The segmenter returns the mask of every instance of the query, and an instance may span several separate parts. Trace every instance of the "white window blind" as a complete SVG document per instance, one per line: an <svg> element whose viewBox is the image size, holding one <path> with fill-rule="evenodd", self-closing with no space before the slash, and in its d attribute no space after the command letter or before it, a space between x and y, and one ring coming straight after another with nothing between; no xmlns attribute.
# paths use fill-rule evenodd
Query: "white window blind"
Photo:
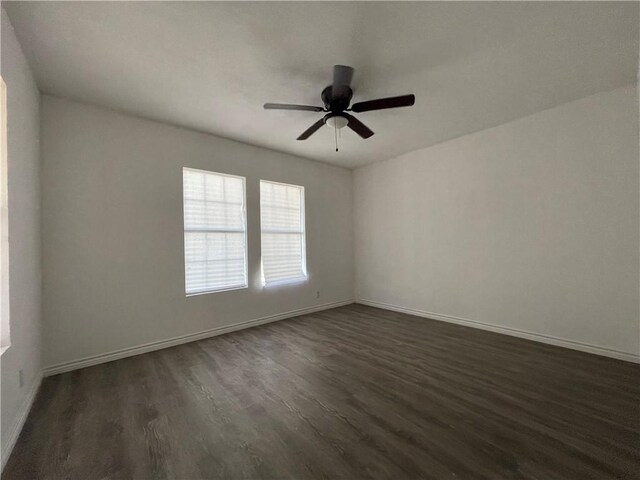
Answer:
<svg viewBox="0 0 640 480"><path fill-rule="evenodd" d="M262 265L263 279L265 284L281 283L300 280L306 278L304 202L304 187L277 183L261 180L260 185L261 226Z"/></svg>
<svg viewBox="0 0 640 480"><path fill-rule="evenodd" d="M194 294L247 287L247 279L245 184L245 179L241 177L183 168L184 231L185 253L185 284L187 294Z"/></svg>

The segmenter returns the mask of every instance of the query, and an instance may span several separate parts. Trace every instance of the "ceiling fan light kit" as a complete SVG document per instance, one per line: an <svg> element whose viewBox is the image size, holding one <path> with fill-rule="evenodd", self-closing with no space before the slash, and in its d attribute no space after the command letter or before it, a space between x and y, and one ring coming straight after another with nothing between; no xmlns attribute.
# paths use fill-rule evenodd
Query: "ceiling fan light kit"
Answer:
<svg viewBox="0 0 640 480"><path fill-rule="evenodd" d="M356 103L349 107L353 94L351 86L354 70L351 66L335 65L333 75L333 83L325 88L320 95L325 107L301 105L268 103L264 104L264 109L294 110L320 112L328 112L324 117L316 122L299 136L297 140L305 140L326 124L334 129L336 141L336 151L338 151L337 141L338 137L338 130L348 127L364 139L370 138L375 133L352 115L346 112L351 111L356 113L393 108L412 106L415 102L414 94L378 99Z"/></svg>
<svg viewBox="0 0 640 480"><path fill-rule="evenodd" d="M332 115L334 116L329 116L327 119L325 116L325 124L333 128L337 129L341 129L348 125L348 120L347 118L340 115Z"/></svg>

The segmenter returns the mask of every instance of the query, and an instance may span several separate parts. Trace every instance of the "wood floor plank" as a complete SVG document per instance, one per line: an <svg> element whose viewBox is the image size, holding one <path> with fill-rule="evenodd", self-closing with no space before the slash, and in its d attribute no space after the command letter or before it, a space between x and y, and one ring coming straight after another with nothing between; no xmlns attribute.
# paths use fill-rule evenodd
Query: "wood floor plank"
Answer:
<svg viewBox="0 0 640 480"><path fill-rule="evenodd" d="M360 305L349 305L51 377L44 380L27 420L1 479L324 479L640 479L640 366L517 338Z"/></svg>

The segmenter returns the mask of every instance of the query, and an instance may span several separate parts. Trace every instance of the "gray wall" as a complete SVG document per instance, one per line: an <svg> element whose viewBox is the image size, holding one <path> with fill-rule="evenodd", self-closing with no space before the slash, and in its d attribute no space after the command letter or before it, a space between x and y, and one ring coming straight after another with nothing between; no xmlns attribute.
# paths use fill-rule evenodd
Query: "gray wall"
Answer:
<svg viewBox="0 0 640 480"><path fill-rule="evenodd" d="M198 133L48 96L42 96L42 156L44 312L44 365L49 366L275 314L353 298L352 171ZM182 194L182 166L247 177L249 289L184 297ZM260 178L305 186L306 208L308 283L264 289L259 283L260 237L259 212L259 183Z"/></svg>
<svg viewBox="0 0 640 480"><path fill-rule="evenodd" d="M4 9L1 9L1 74L7 86L8 156L9 242L10 315L11 347L1 355L1 439L3 464L28 406L30 395L39 384L41 365L40 357L41 343L40 193L39 134L39 105L40 95ZM18 371L23 370L23 387L19 386Z"/></svg>
<svg viewBox="0 0 640 480"><path fill-rule="evenodd" d="M473 321L545 336L621 352L621 359L639 354L639 201L638 102L636 86L628 86L575 101L519 120L356 170L354 177L356 268L356 297L394 308L411 309L455 321Z"/></svg>

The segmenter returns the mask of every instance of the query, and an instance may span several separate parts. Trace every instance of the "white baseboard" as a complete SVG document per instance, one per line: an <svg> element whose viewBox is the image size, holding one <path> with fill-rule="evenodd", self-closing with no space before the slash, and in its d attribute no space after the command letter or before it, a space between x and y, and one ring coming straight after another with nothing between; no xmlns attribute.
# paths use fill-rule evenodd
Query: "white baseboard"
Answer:
<svg viewBox="0 0 640 480"><path fill-rule="evenodd" d="M136 346L58 364L44 368L43 373L45 377L128 357L203 339L280 320L355 303L353 299L342 301L329 303L267 316L226 326L218 327L212 329Z"/></svg>
<svg viewBox="0 0 640 480"><path fill-rule="evenodd" d="M417 316L471 327L526 339L594 354L636 363L640 363L640 356L629 352L620 351L585 343L569 340L547 335L534 333L518 329L491 324L448 315L441 314L364 299L356 299L356 303Z"/></svg>
<svg viewBox="0 0 640 480"><path fill-rule="evenodd" d="M9 458L30 411L42 380L42 375L38 374L31 386L19 409L14 423L11 428L11 431L8 442L1 454L1 467L3 470L6 463Z"/></svg>

